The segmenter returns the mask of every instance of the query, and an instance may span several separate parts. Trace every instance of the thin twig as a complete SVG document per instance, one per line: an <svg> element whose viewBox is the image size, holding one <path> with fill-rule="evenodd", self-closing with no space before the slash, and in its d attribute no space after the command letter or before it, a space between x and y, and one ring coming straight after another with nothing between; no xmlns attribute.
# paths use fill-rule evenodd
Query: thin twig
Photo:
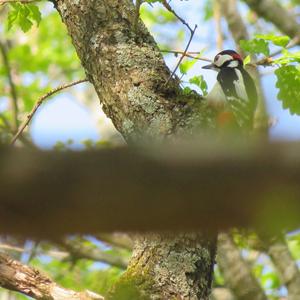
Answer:
<svg viewBox="0 0 300 300"><path fill-rule="evenodd" d="M2 121L4 126L2 127L10 133L13 133L10 122L7 119L4 115L0 113L0 118ZM24 136L20 136L20 141L26 146L32 148L36 148L36 147L28 137Z"/></svg>
<svg viewBox="0 0 300 300"><path fill-rule="evenodd" d="M197 26L196 24L194 28L191 32L191 35L187 45L185 49L176 66L166 82L165 85L167 85L170 80L173 76L177 70L184 57L185 57L189 47L194 35L197 28Z"/></svg>
<svg viewBox="0 0 300 300"><path fill-rule="evenodd" d="M212 60L208 58L204 57L199 57L193 56L201 53L198 51L189 51L185 52L180 50L176 50L160 49L160 52L167 53L171 53L176 55L180 54L190 58L196 59L202 61L212 62ZM281 49L274 52L269 56L261 59L256 62L255 62L248 64L254 67L260 65L271 65L273 61L272 58L280 54L281 54L282 50ZM299 39L295 37L289 44L286 48L287 49L293 48L299 44Z"/></svg>
<svg viewBox="0 0 300 300"><path fill-rule="evenodd" d="M204 57L198 57L193 55L198 55L201 53L198 51L189 51L185 52L180 50L176 50L160 49L160 52L167 53L171 53L176 55L180 54L190 58L196 59L201 61L212 62L212 60L208 58ZM255 67L259 65L271 65L273 60L272 61L272 57L276 56L280 54L281 54L282 50L278 50L274 52L270 55L270 56L262 58L256 62L250 63L251 66ZM293 48L299 44L299 39L295 37L289 44L286 48L287 49Z"/></svg>
<svg viewBox="0 0 300 300"><path fill-rule="evenodd" d="M57 250L47 250L47 251L39 249L38 254L45 254L50 256L56 259L60 259L60 260L64 259L70 255L68 254L70 253ZM9 252L30 253L31 249L26 249L22 247L13 246L8 244L0 244L0 250L3 250Z"/></svg>
<svg viewBox="0 0 300 300"><path fill-rule="evenodd" d="M212 60L208 58L202 57L193 56L193 54L198 55L202 52L196 51L194 52L186 52L184 56L199 60L208 62L212 62ZM183 55L184 53L184 51L177 50L173 50L161 49L160 52L168 53L172 53L176 55L180 54Z"/></svg>
<svg viewBox="0 0 300 300"><path fill-rule="evenodd" d="M6 47L2 41L0 41L0 49L2 57L3 63L5 67L10 88L10 90L11 98L10 96L12 110L13 114L13 131L16 132L18 128L18 99L16 87L13 80L12 75L12 70L8 59Z"/></svg>
<svg viewBox="0 0 300 300"><path fill-rule="evenodd" d="M271 65L273 63L273 59L272 58L276 56L281 54L282 53L282 49L279 49L271 54L267 57L265 57L261 59L254 63L256 65ZM294 39L290 41L290 42L286 47L285 49L290 49L298 45L299 45L300 40L299 37L295 37Z"/></svg>
<svg viewBox="0 0 300 300"><path fill-rule="evenodd" d="M186 21L177 14L172 8L166 0L162 0L162 2L161 2L164 7L170 12L183 24L188 28L191 33L192 34L195 29L193 30Z"/></svg>
<svg viewBox="0 0 300 300"><path fill-rule="evenodd" d="M45 99L62 90L81 83L84 82L89 81L86 79L82 79L58 87L50 91L44 95L40 97L31 111L27 116L19 128L17 132L13 138L12 139L10 145L11 143L12 146L22 133L33 117L35 113L39 107L43 102Z"/></svg>

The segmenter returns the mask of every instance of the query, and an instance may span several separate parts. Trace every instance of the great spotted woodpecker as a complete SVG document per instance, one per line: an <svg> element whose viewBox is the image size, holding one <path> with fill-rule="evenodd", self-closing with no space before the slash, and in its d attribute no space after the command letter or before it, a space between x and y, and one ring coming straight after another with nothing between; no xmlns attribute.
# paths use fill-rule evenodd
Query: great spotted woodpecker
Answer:
<svg viewBox="0 0 300 300"><path fill-rule="evenodd" d="M212 64L202 67L205 69L211 69L218 72L217 79L217 83L207 97L209 103L222 109L222 111L231 113L239 127L249 129L253 128L253 123L254 115L257 104L257 90L254 81L249 74L243 67L243 60L239 54L232 50L224 50L216 55Z"/></svg>

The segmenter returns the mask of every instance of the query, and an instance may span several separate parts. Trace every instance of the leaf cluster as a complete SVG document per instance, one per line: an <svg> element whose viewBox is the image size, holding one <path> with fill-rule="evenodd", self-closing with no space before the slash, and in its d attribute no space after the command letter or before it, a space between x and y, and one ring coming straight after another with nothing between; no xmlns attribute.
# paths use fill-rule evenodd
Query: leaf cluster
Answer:
<svg viewBox="0 0 300 300"><path fill-rule="evenodd" d="M11 2L10 4L10 8L11 8L8 14L7 22L7 26L8 30L12 28L13 25L17 25L21 28L23 32L28 32L26 31L30 30L34 23L38 26L41 20L41 13L39 9L36 5L30 3L25 5L20 3L15 2Z"/></svg>
<svg viewBox="0 0 300 300"><path fill-rule="evenodd" d="M270 50L270 44L280 48L281 54L279 58L269 60L278 68L274 71L277 78L276 86L278 90L277 98L282 102L282 107L289 110L291 114L295 114L300 115L300 69L294 64L300 62L300 51L292 53L293 52L288 51L288 45L291 39L287 36L280 36L272 34L257 34L254 39L248 40L241 40L240 45L243 50L253 55L258 54L262 54L267 57L271 57Z"/></svg>

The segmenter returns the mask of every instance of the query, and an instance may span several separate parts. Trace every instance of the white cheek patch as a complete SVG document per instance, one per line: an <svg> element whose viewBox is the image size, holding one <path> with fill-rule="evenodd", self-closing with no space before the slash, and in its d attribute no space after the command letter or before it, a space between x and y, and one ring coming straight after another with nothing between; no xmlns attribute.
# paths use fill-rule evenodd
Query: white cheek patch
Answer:
<svg viewBox="0 0 300 300"><path fill-rule="evenodd" d="M228 67L234 68L238 67L239 63L237 60L234 60L230 62L227 66Z"/></svg>
<svg viewBox="0 0 300 300"><path fill-rule="evenodd" d="M221 67L225 62L230 61L233 59L231 55L226 54L224 55L219 55L217 59L214 63L217 67Z"/></svg>

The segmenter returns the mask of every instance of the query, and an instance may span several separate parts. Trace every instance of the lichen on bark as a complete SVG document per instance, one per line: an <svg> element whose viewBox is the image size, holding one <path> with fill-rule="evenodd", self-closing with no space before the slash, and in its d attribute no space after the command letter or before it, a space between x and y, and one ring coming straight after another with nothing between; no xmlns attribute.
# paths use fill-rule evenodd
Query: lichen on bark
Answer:
<svg viewBox="0 0 300 300"><path fill-rule="evenodd" d="M132 285L139 293L139 299L149 299L153 300L164 299L189 299L193 300L200 299L207 299L210 292L212 277L212 269L214 264L215 242L214 238L210 238L201 234L192 233L190 234L177 234L176 238L173 234L152 234L145 236L136 237L135 242L134 253L127 271L119 281L116 289L112 290L112 299L117 299L122 291L132 290Z"/></svg>

